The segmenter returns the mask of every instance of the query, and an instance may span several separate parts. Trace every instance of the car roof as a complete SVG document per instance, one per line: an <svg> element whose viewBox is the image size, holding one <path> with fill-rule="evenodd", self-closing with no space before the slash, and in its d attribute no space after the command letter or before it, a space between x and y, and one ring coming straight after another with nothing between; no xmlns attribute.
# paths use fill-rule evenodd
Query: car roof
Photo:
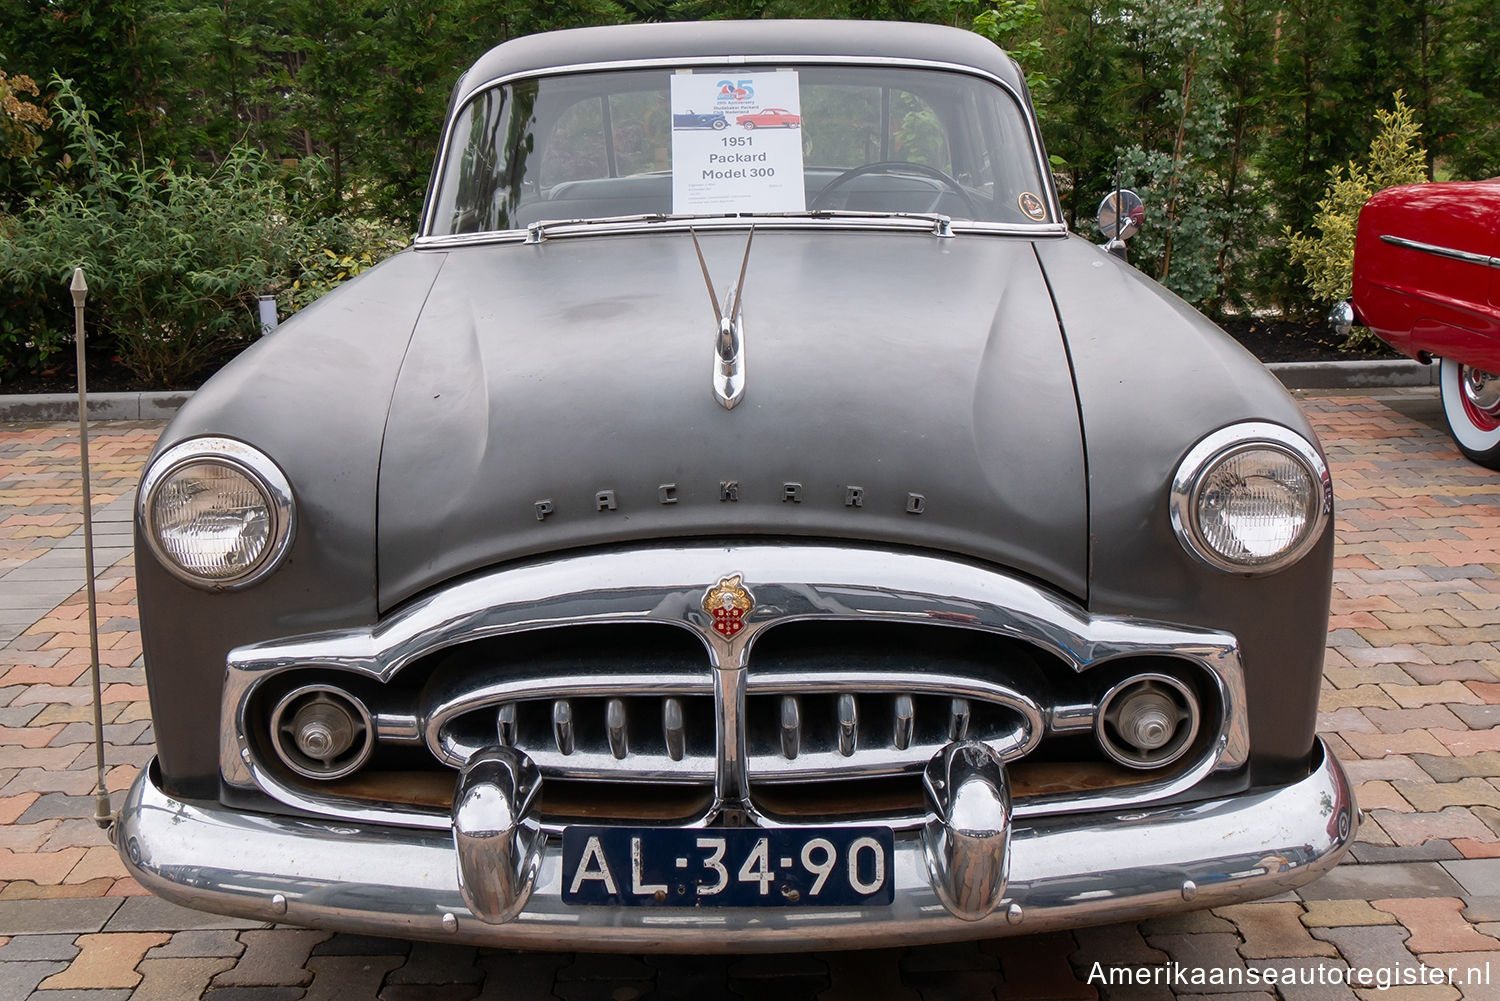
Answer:
<svg viewBox="0 0 1500 1001"><path fill-rule="evenodd" d="M1018 67L999 47L973 32L945 26L915 23L847 20L714 21L637 24L572 29L525 36L500 44L480 57L461 79L454 96L462 99L496 78L539 72L559 67L656 59L685 60L767 56L848 58L859 61L895 58L954 64L986 71L1021 91L1024 87Z"/></svg>

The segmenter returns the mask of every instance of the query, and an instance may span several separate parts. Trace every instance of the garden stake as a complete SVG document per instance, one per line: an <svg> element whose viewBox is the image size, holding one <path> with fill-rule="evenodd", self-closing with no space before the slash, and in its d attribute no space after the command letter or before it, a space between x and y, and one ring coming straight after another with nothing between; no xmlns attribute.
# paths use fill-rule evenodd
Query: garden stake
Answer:
<svg viewBox="0 0 1500 1001"><path fill-rule="evenodd" d="M94 820L101 829L109 829L113 819L109 796L105 782L105 771L95 583L94 574L86 389L84 313L87 290L83 269L79 267L74 270L70 288L75 310L75 337L77 369L84 553L93 699L96 780Z"/></svg>

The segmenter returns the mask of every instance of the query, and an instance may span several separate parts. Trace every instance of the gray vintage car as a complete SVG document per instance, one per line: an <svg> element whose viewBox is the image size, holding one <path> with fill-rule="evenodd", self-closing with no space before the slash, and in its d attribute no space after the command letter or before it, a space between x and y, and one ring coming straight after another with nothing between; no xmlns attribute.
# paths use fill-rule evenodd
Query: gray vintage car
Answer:
<svg viewBox="0 0 1500 1001"><path fill-rule="evenodd" d="M416 244L302 312L206 384L165 431L141 481L137 528L139 605L158 755L132 788L117 833L128 868L151 892L205 910L340 929L522 947L692 951L827 948L994 936L1220 904L1283 891L1332 867L1352 840L1357 814L1344 774L1314 732L1332 565L1331 483L1313 432L1275 379L1220 331L1113 255L1066 230L1021 73L977 34L913 24L728 22L586 29L517 39L488 52L456 85ZM800 129L673 129L675 114L701 109L799 116Z"/></svg>

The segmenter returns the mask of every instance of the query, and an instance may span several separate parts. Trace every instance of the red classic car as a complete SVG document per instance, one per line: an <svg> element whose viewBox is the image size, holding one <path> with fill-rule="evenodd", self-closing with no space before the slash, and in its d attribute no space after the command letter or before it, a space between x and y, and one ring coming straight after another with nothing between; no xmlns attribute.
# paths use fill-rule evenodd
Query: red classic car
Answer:
<svg viewBox="0 0 1500 1001"><path fill-rule="evenodd" d="M758 113L738 116L737 123L746 129L777 127L794 128L800 128L801 120L799 115L782 108L766 108Z"/></svg>
<svg viewBox="0 0 1500 1001"><path fill-rule="evenodd" d="M1486 181L1418 184L1387 189L1370 198L1360 214L1353 274L1352 313L1345 307L1344 320L1361 322L1397 350L1423 361L1441 359L1440 385L1444 411L1451 432L1463 453L1478 463L1500 470L1500 303L1500 177Z"/></svg>

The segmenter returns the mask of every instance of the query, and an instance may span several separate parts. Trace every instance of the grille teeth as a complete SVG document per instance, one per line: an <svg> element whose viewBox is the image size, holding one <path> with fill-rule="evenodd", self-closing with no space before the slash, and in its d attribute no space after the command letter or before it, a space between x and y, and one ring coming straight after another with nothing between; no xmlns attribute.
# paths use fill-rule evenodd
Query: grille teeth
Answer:
<svg viewBox="0 0 1500 1001"><path fill-rule="evenodd" d="M516 741L516 705L512 703L507 703L500 706L497 715L497 734L499 744L503 746L514 746Z"/></svg>
<svg viewBox="0 0 1500 1001"><path fill-rule="evenodd" d="M856 748L858 720L858 708L854 695L846 693L839 696L837 704L837 710L839 733L838 737L839 753L845 757L852 756Z"/></svg>
<svg viewBox="0 0 1500 1001"><path fill-rule="evenodd" d="M682 702L676 698L666 698L663 703L663 729L664 741L669 758L675 762L683 760L685 752L685 732Z"/></svg>
<svg viewBox="0 0 1500 1001"><path fill-rule="evenodd" d="M952 700L950 712L949 741L956 742L966 740L968 734L971 716L970 704L967 699L957 698Z"/></svg>
<svg viewBox="0 0 1500 1001"><path fill-rule="evenodd" d="M606 707L606 726L611 754L618 760L625 758L628 751L625 706L621 699L610 699Z"/></svg>
<svg viewBox="0 0 1500 1001"><path fill-rule="evenodd" d="M782 697L780 705L780 739L782 754L788 761L797 758L800 747L801 725L800 703L797 697L789 695Z"/></svg>
<svg viewBox="0 0 1500 1001"><path fill-rule="evenodd" d="M571 755L575 748L575 735L571 703L565 699L555 700L553 705L552 716L553 731L556 745L560 753L564 755Z"/></svg>
<svg viewBox="0 0 1500 1001"><path fill-rule="evenodd" d="M899 750L905 750L910 746L914 729L914 710L913 701L910 695L903 694L896 698L894 711L895 721L893 739L894 746Z"/></svg>

